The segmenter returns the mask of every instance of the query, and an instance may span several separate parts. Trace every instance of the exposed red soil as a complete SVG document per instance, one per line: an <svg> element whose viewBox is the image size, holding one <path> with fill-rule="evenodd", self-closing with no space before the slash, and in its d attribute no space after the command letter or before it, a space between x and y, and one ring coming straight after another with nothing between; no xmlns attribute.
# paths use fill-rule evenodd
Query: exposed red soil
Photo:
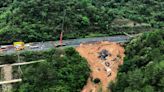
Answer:
<svg viewBox="0 0 164 92"><path fill-rule="evenodd" d="M121 45L117 43L104 41L105 42L100 42L89 44L82 44L78 47L76 49L80 54L82 57L86 58L90 67L91 71L91 73L87 83L84 87L82 91L83 92L98 92L98 91L100 88L100 84L96 84L91 81L92 79L99 78L101 80L102 92L106 92L108 90L107 88L110 82L115 80L119 66L123 64L124 50L124 49ZM99 58L98 57L100 52L105 49L110 53L111 53L111 56L109 56L105 59L107 60L102 60ZM110 65L111 66L106 66L105 63L109 63ZM111 74L111 75L108 74L112 73Z"/></svg>

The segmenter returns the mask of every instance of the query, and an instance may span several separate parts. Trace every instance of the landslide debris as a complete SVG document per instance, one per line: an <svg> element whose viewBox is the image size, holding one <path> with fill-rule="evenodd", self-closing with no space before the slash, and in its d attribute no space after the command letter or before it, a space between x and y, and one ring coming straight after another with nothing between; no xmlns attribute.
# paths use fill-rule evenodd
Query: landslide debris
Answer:
<svg viewBox="0 0 164 92"><path fill-rule="evenodd" d="M76 49L80 54L83 57L87 59L89 65L92 72L91 71L90 76L87 83L84 87L82 91L83 92L98 92L101 88L102 92L106 92L107 90L108 84L112 81L114 81L117 75L117 73L119 66L123 64L124 50L124 49L120 44L112 42L102 41L104 42L98 42L92 43L82 44L78 47ZM95 84L95 80L98 80L99 78L100 82L96 83Z"/></svg>

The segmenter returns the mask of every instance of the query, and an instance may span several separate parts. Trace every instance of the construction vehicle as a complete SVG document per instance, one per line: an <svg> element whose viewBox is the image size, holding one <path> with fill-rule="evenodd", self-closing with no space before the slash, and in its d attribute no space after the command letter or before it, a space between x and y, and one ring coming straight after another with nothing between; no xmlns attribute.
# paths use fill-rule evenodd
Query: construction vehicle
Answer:
<svg viewBox="0 0 164 92"><path fill-rule="evenodd" d="M17 51L24 50L25 48L25 43L20 41L21 42L14 42L13 44Z"/></svg>

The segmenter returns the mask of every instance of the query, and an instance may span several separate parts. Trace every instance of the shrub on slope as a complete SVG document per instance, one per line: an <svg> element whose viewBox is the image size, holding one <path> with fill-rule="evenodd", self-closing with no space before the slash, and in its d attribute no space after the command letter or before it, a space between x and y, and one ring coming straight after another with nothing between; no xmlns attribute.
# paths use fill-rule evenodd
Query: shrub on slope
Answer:
<svg viewBox="0 0 164 92"><path fill-rule="evenodd" d="M45 54L46 56L49 55L49 57L46 62L30 65L22 67L23 72L22 79L23 77L23 82L19 84L15 85L15 92L80 92L83 87L86 83L87 79L89 75L89 68L85 59L84 59L72 48L68 48L63 51L61 50L56 50L50 51L50 52ZM35 54L35 56L37 56L36 52ZM31 55L34 55L34 54L31 53Z"/></svg>
<svg viewBox="0 0 164 92"><path fill-rule="evenodd" d="M64 30L64 39L72 38L85 37L91 34L106 34L110 35L119 34L123 34L123 30L130 33L138 33L138 31L145 31L151 28L139 27L132 28L130 27L124 27L112 28L111 23L114 19L121 18L132 20L138 23L146 23L150 24L154 28L162 28L164 19L163 12L164 5L163 0L2 0L0 3L0 44L4 44L11 43L20 39L26 42L34 41L38 41L57 40L61 31Z"/></svg>
<svg viewBox="0 0 164 92"><path fill-rule="evenodd" d="M151 33L145 33L141 36L138 37L134 39L129 43L128 44L126 48L126 55L124 64L121 68L118 74L117 81L111 87L112 91L115 92L163 92L164 90L164 47L163 49L164 43L164 31L160 30L162 31L157 30L159 31L149 32Z"/></svg>

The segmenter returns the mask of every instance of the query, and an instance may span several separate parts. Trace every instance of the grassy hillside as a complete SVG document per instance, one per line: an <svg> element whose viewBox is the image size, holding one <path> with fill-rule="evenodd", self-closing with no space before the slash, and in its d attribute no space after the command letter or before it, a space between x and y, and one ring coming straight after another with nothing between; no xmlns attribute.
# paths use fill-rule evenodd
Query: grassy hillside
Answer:
<svg viewBox="0 0 164 92"><path fill-rule="evenodd" d="M126 56L124 60L124 64L119 71L116 83L112 84L113 85L109 87L114 91L112 92L163 92L164 90L164 48L164 32L163 30L159 31L160 30L152 32L143 34L143 35L138 37L134 39L130 42L128 44L126 47Z"/></svg>
<svg viewBox="0 0 164 92"><path fill-rule="evenodd" d="M159 29L163 27L163 22L162 22L164 18L163 14L164 4L163 0L1 0L0 3L0 44L4 44L11 43L14 41L22 40L26 42L35 41L58 40L60 32L64 30L64 39L69 39L74 38L85 37L91 34L95 36L101 34L113 35L120 34L124 32L132 33L136 33L151 30L151 28L159 28ZM121 26L115 27L112 26L115 19L127 19L134 22L134 26L128 26L123 23ZM147 25L140 25L141 23L147 23ZM135 24L139 24L139 25L135 25Z"/></svg>
<svg viewBox="0 0 164 92"><path fill-rule="evenodd" d="M15 80L16 79L22 77L23 81L21 83L17 83L15 84L13 92L80 92L83 87L86 83L89 75L90 70L86 60L79 55L73 48L67 48L63 50L57 49L41 52L29 52L21 53L20 56L21 61L28 61L44 59L47 61L43 62L24 66L21 66L22 73L21 74L20 69L17 68L19 67L13 67L13 72ZM11 60L10 63L17 62L16 59L12 58L9 60ZM9 56L5 58L8 58L12 56ZM19 69L19 73L18 71Z"/></svg>

